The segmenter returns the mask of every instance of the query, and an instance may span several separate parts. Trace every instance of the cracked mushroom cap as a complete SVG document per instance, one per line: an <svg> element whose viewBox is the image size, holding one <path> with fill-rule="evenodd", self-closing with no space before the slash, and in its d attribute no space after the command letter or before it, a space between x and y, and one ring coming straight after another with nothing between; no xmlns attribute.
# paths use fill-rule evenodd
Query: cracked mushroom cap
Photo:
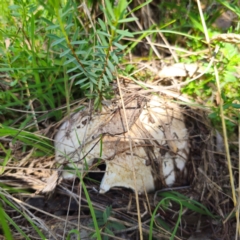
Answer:
<svg viewBox="0 0 240 240"><path fill-rule="evenodd" d="M100 159L106 162L106 170L100 186L100 193L105 193L113 187L123 187L132 189L139 193L152 191L164 187L173 185L186 176L186 171L185 167L188 156L188 133L183 118L180 107L176 104L169 102L162 101L158 96L151 96L150 99L139 97L132 99L124 99L126 116L121 106L114 106L116 110L103 109L101 113L97 113L91 114L89 109L84 109L73 115L61 125L55 137L55 141L56 161L60 163L66 163L71 167L82 169L87 165L90 167L95 159ZM74 178L74 173L64 172L63 178ZM126 118L128 123L128 128L125 120Z"/></svg>

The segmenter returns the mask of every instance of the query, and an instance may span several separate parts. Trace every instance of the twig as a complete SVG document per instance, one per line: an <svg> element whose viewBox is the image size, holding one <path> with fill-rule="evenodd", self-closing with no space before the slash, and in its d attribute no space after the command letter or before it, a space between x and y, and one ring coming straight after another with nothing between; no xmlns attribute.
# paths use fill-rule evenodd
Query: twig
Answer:
<svg viewBox="0 0 240 240"><path fill-rule="evenodd" d="M33 117L34 123L36 127L36 128L39 132L39 128L37 120L35 111L33 105L33 99L32 101L29 89L27 82L25 82L26 92L27 90L27 95L29 98L29 105L31 109L31 112Z"/></svg>
<svg viewBox="0 0 240 240"><path fill-rule="evenodd" d="M202 24L204 31L205 36L207 44L208 44L209 52L210 53L211 53L210 42L210 41L206 25L205 20L203 14L201 5L200 0L197 0L197 3L200 16Z"/></svg>
<svg viewBox="0 0 240 240"><path fill-rule="evenodd" d="M161 57L159 53L152 42L151 43L151 39L147 36L146 35L146 39L149 44L158 58L161 59ZM138 20L135 21L141 31L143 31L143 27L142 26ZM128 7L129 11L130 13L131 11L131 16L135 18L137 17L135 15Z"/></svg>
<svg viewBox="0 0 240 240"><path fill-rule="evenodd" d="M229 174L230 178L230 182L232 191L232 199L235 207L237 206L237 202L236 197L234 180L231 161L229 147L228 142L228 138L227 133L225 120L224 116L223 103L224 105L223 100L221 96L221 90L218 72L217 68L214 64L215 80L216 78L217 89L219 97L219 103L220 113L222 124L224 140L226 155L227 160L228 164ZM236 214L236 219L238 222L239 215L239 211L237 211ZM238 234L240 237L240 228L238 228Z"/></svg>
<svg viewBox="0 0 240 240"><path fill-rule="evenodd" d="M140 239L143 240L143 236L141 220L140 208L138 194L136 186L137 185L136 176L135 167L133 157L132 144L132 140L130 135L128 134L129 141L129 145L131 150L131 156L133 175L135 188L136 206L137 206L138 220L139 229ZM121 100L123 110L124 114L124 116L126 123L127 133L129 133L129 128L127 120L127 116L125 106L123 99L120 83L118 76L117 77L117 81L119 92L119 93Z"/></svg>
<svg viewBox="0 0 240 240"><path fill-rule="evenodd" d="M237 223L236 232L236 240L238 239L238 237L237 230L239 234L240 224L239 220L240 210L240 110L237 112L239 113L238 120L238 146L239 154L238 169L239 167L238 172L239 183L238 186L238 202L236 212Z"/></svg>

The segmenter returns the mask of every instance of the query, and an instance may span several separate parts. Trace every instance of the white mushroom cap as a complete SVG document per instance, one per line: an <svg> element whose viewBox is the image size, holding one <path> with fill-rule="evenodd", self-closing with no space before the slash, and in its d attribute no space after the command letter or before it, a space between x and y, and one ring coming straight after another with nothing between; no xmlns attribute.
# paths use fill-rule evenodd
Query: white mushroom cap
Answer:
<svg viewBox="0 0 240 240"><path fill-rule="evenodd" d="M128 118L130 132L126 132L126 125L117 122L124 120L123 112L119 111L119 116L117 119L112 111L103 110L101 114L89 114L87 110L82 110L72 116L60 126L59 130L55 137L56 161L60 163L66 162L70 166L81 169L86 165L91 166L95 158L99 158L106 161L106 171L100 186L100 193L106 192L113 187L123 187L133 189L139 193L153 191L156 187L156 179L162 179L163 185L172 186L176 180L175 168L183 172L188 156L188 133L183 120L181 109L177 104L171 103L166 103L157 96L152 96L138 115L130 112ZM62 178L69 178L74 177L73 173L64 173ZM133 121L131 118L131 113L134 117ZM163 154L161 149L164 149Z"/></svg>

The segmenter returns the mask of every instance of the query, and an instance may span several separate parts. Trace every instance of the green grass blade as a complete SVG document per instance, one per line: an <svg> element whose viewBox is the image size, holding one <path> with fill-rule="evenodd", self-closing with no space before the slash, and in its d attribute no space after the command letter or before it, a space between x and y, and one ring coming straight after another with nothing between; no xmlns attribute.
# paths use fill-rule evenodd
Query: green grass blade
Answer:
<svg viewBox="0 0 240 240"><path fill-rule="evenodd" d="M2 198L4 202L10 206L12 208L19 213L28 221L38 234L41 238L42 239L46 239L46 238L39 228L35 225L31 218L28 217L26 213L22 212L12 203L2 194L0 194L0 198ZM5 216L9 223L15 227L15 229L25 237L25 239L30 239L21 229L12 219L13 218L9 217L5 212Z"/></svg>
<svg viewBox="0 0 240 240"><path fill-rule="evenodd" d="M87 200L90 211L92 218L95 230L96 230L96 231L95 235L96 233L97 240L101 240L102 239L101 236L100 231L96 217L96 215L93 207L92 202L88 193L87 189L80 172L79 171L78 169L77 174L79 178L84 192Z"/></svg>
<svg viewBox="0 0 240 240"><path fill-rule="evenodd" d="M12 236L9 226L6 220L6 219L10 217L6 216L7 215L1 205L0 206L0 215L1 223L1 227L4 233L5 239L10 240L14 239L12 237Z"/></svg>
<svg viewBox="0 0 240 240"><path fill-rule="evenodd" d="M185 207L191 210L204 215L207 215L215 219L216 218L205 206L198 202L194 200L190 199L183 195L177 192L162 192L158 195L164 197L168 197L174 199L179 202Z"/></svg>
<svg viewBox="0 0 240 240"><path fill-rule="evenodd" d="M172 200L178 203L179 203L180 207L178 218L173 231L171 236L170 240L173 240L175 237L178 227L180 223L182 212L182 203L174 198L169 197L165 197L167 198L162 199L157 205L152 215L150 224L149 235L149 240L150 240L154 239L152 237L153 225L154 219L156 215L158 208L162 205L166 206L165 205L165 201L168 200Z"/></svg>

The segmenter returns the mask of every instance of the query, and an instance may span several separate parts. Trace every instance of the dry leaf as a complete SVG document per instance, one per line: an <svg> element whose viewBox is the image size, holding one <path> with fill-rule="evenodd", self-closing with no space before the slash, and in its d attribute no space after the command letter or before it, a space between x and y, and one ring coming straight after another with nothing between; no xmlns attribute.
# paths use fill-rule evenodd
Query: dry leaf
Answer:
<svg viewBox="0 0 240 240"><path fill-rule="evenodd" d="M196 64L191 64L177 63L170 66L165 66L159 71L158 75L160 78L164 78L181 77L191 77L196 73L202 71L198 68L200 67Z"/></svg>

